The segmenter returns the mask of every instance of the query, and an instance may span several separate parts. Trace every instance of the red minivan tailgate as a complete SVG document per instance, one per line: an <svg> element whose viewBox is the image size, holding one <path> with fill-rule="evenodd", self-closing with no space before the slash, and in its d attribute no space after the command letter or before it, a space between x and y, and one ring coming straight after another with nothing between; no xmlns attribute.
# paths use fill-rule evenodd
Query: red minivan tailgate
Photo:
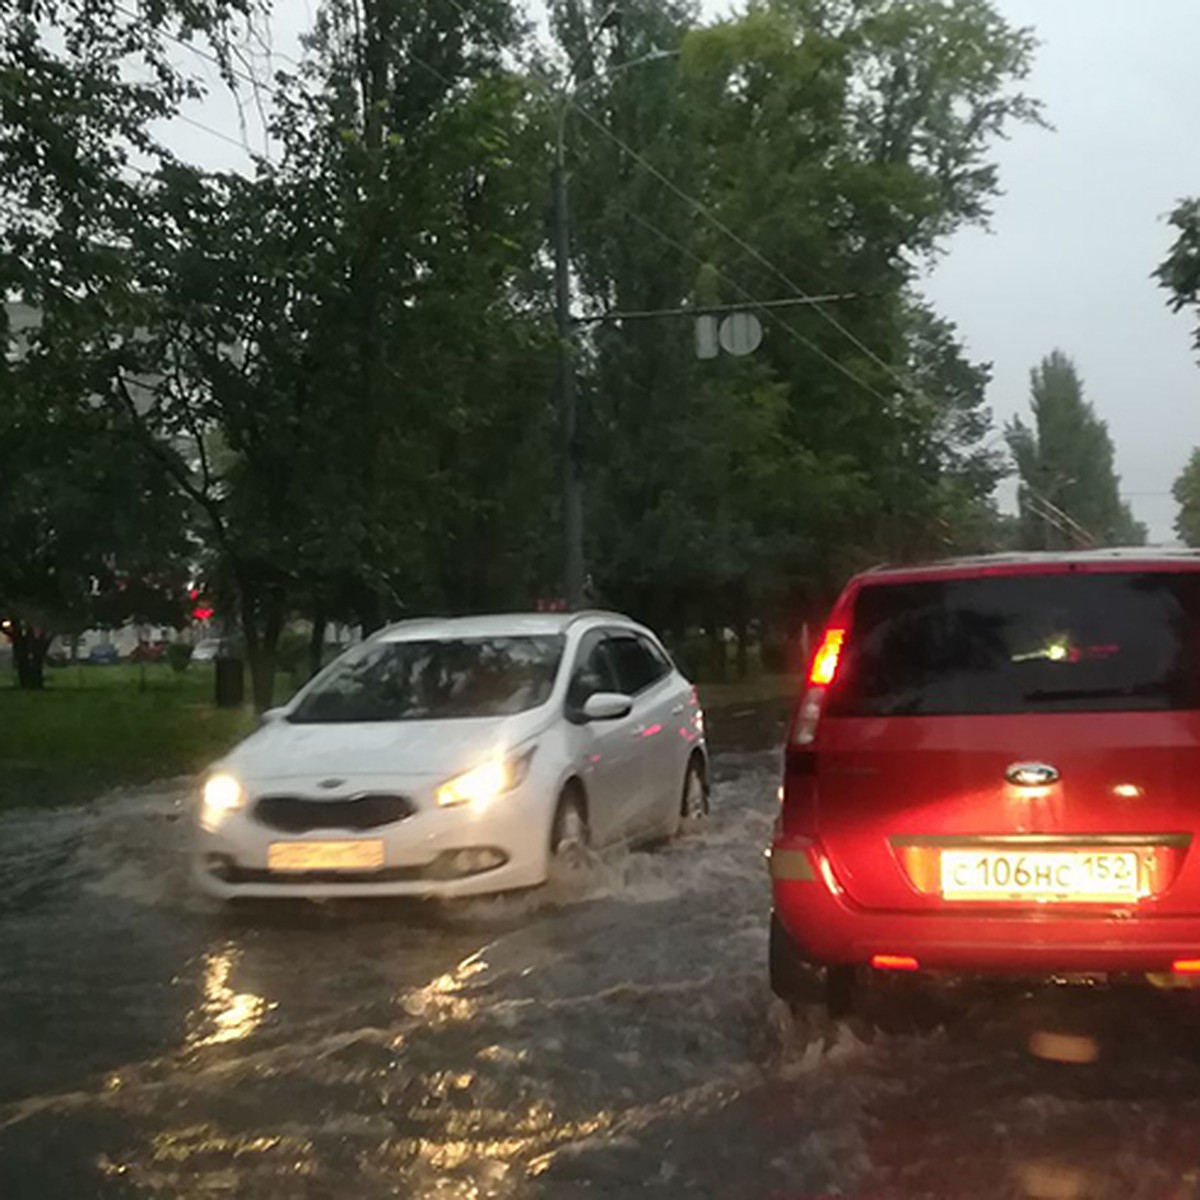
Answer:
<svg viewBox="0 0 1200 1200"><path fill-rule="evenodd" d="M1000 839L1051 847L1061 844L1138 847L1140 853L1156 856L1153 892L1136 903L1163 914L1200 912L1200 864L1187 850L1200 825L1200 710L825 718L819 729L815 790L817 832L839 882L857 905L876 910L927 910L947 907L935 881L914 878L913 847L935 871L938 853L945 847L983 845ZM1059 781L1046 788L1021 788L1006 781L1006 768L1021 762L1047 763L1058 771Z"/></svg>

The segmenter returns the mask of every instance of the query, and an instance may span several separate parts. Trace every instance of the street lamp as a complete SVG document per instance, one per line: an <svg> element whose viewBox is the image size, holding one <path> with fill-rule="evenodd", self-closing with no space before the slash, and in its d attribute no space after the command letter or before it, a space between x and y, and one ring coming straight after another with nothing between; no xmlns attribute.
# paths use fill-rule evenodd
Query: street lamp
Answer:
<svg viewBox="0 0 1200 1200"><path fill-rule="evenodd" d="M677 55L676 51L655 50L606 72L599 72L581 83L576 83L578 62L572 64L558 98L559 104L555 146L554 191L554 238L556 319L558 342L557 372L563 471L562 492L565 551L564 589L567 607L575 611L583 606L585 585L582 455L580 445L576 380L574 368L574 334L570 306L571 294L568 184L565 151L566 124L568 113L580 93L597 80L607 79L632 68ZM589 50L600 32L615 25L621 16L618 8L607 11L587 45Z"/></svg>

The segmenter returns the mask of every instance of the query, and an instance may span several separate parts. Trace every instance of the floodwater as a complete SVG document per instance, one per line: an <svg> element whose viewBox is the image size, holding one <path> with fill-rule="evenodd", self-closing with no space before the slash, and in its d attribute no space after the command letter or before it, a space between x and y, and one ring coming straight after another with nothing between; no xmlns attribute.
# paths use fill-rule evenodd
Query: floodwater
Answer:
<svg viewBox="0 0 1200 1200"><path fill-rule="evenodd" d="M189 790L183 782L110 797L89 807L0 816L0 1197L408 1198L419 1199L663 1197L783 1200L824 1197L1200 1198L1200 1020L1190 995L1152 991L1038 990L971 984L879 987L850 1022L830 1024L817 1006L793 1016L769 995L764 974L769 896L762 852L774 816L777 754L758 750L718 754L713 817L666 848L597 857L540 893L449 905L403 902L273 905L230 915L193 892L185 862ZM1041 1049L1066 1046L1073 1063L1031 1055L1034 1034Z"/></svg>

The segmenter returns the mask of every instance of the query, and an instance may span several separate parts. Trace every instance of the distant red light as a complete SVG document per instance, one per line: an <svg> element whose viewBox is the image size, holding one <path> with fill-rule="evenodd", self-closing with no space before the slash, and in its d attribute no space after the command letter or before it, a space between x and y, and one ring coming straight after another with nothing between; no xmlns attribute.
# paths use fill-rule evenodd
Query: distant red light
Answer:
<svg viewBox="0 0 1200 1200"><path fill-rule="evenodd" d="M192 614L195 619L201 621L205 621L211 618L214 614L215 609L199 606L194 608Z"/></svg>
<svg viewBox="0 0 1200 1200"><path fill-rule="evenodd" d="M884 954L875 954L871 960L871 966L876 969L885 970L908 971L919 971L919 963L916 957L906 955Z"/></svg>

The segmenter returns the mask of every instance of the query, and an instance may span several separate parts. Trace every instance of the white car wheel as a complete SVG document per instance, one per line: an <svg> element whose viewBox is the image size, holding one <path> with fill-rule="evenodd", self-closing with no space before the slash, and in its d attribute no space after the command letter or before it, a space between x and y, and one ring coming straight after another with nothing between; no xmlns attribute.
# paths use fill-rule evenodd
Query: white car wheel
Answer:
<svg viewBox="0 0 1200 1200"><path fill-rule="evenodd" d="M569 787L561 794L556 810L551 832L550 847L551 857L555 860L576 858L587 848L589 840L587 823L581 798L576 789Z"/></svg>
<svg viewBox="0 0 1200 1200"><path fill-rule="evenodd" d="M693 822L701 820L708 815L710 809L709 800L709 792L701 760L694 755L689 762L684 781L681 800L681 816L684 822Z"/></svg>

